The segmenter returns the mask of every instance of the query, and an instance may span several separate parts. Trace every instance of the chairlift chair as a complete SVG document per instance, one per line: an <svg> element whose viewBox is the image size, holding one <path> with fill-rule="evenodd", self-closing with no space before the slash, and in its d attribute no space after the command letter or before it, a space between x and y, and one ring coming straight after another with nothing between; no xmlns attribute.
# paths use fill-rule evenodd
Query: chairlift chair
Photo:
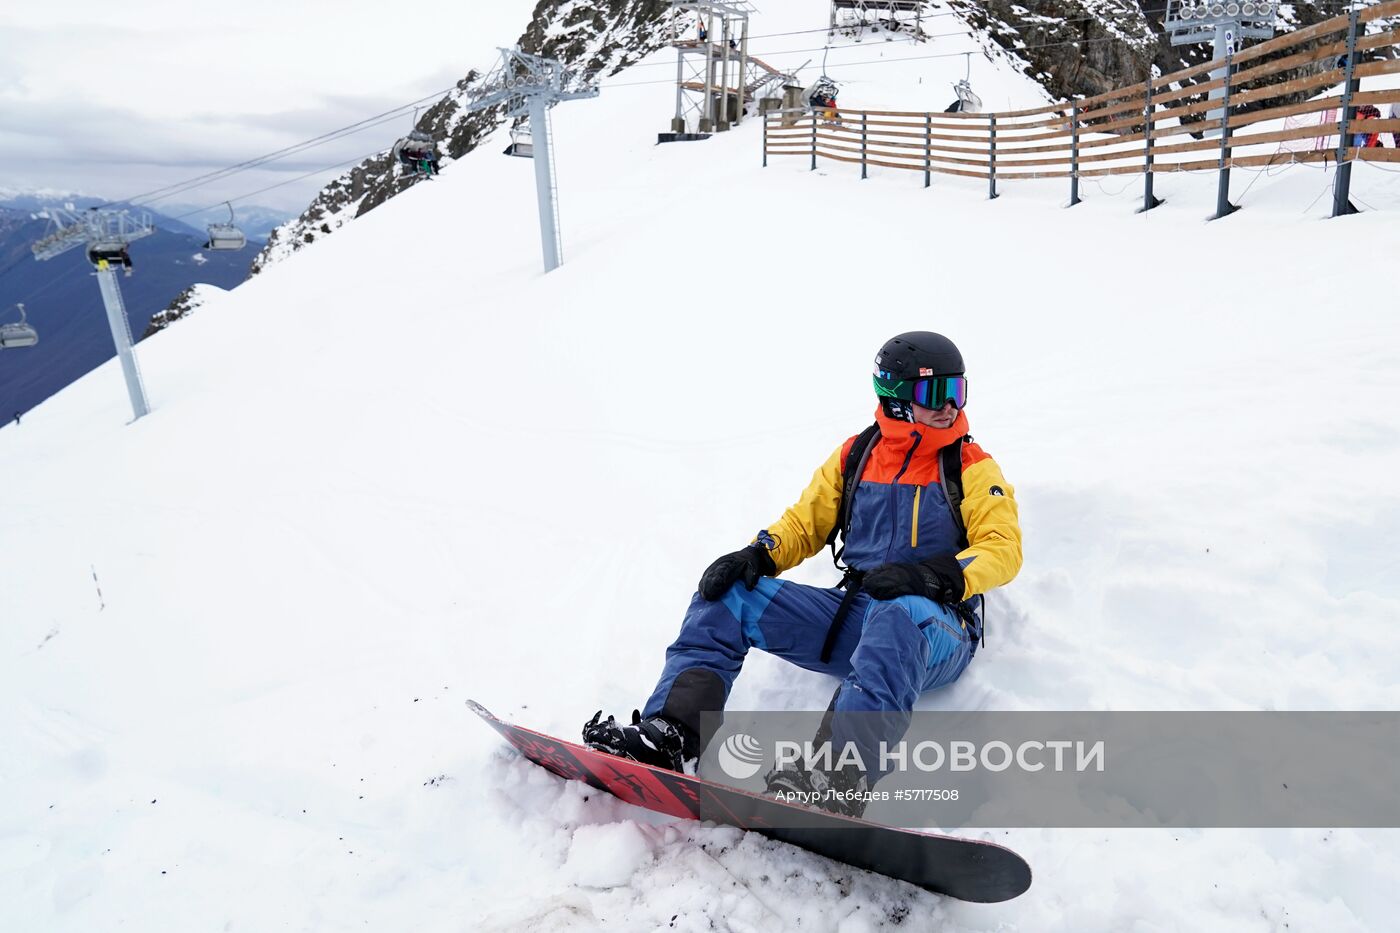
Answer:
<svg viewBox="0 0 1400 933"><path fill-rule="evenodd" d="M125 239L98 240L90 245L85 253L88 260L94 267L101 269L103 262L110 266L123 266L126 276L130 276L132 271L132 263Z"/></svg>
<svg viewBox="0 0 1400 933"><path fill-rule="evenodd" d="M830 46L824 49L821 75L803 91L803 100L806 108L811 111L821 110L831 117L835 109L835 102L840 90L836 82L827 75L825 69Z"/></svg>
<svg viewBox="0 0 1400 933"><path fill-rule="evenodd" d="M226 202L229 212L229 218L227 222L221 223L211 223L207 225L208 238L203 248L213 251L235 251L243 249L246 245L246 236L234 222L234 214L230 203Z"/></svg>
<svg viewBox="0 0 1400 933"><path fill-rule="evenodd" d="M954 88L958 101L958 112L969 113L981 113L983 104L982 99L975 92L967 79L963 79L954 84Z"/></svg>
<svg viewBox="0 0 1400 933"><path fill-rule="evenodd" d="M10 323L0 324L0 349L10 349L30 347L35 345L38 341L37 331L27 323L24 305L19 302L20 321L16 323Z"/></svg>
<svg viewBox="0 0 1400 933"><path fill-rule="evenodd" d="M964 78L953 84L954 89L957 99L944 111L948 113L960 112L965 113L982 113L982 99L975 93L970 83L970 61L971 53L964 53L966 57L966 72Z"/></svg>
<svg viewBox="0 0 1400 933"><path fill-rule="evenodd" d="M527 124L526 128L514 127L510 130L511 142L503 152L504 155L526 158L533 158L533 142L531 132Z"/></svg>
<svg viewBox="0 0 1400 933"><path fill-rule="evenodd" d="M431 176L436 173L438 157L435 143L431 135L423 131L415 129L395 144L393 151L394 158L401 163L407 171L417 175Z"/></svg>

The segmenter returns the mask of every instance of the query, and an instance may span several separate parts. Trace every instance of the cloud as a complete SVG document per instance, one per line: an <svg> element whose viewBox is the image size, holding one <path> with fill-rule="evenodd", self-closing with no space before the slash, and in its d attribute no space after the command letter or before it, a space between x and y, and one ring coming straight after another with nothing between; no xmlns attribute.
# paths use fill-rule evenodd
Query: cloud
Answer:
<svg viewBox="0 0 1400 933"><path fill-rule="evenodd" d="M158 0L73 0L66 4L5 4L0 18L0 180L10 186L85 190L114 198L153 189L288 146L450 87L472 68L491 64L494 46L513 43L527 25L535 0L464 4L457 0L419 0L411 17L388 13L378 0L288 4L279 0L240 0L239 4L172 4ZM180 195L180 201L208 198L211 203L391 146L411 125L408 114L214 185ZM268 195L284 208L295 197L303 208L320 185L341 173L339 168Z"/></svg>

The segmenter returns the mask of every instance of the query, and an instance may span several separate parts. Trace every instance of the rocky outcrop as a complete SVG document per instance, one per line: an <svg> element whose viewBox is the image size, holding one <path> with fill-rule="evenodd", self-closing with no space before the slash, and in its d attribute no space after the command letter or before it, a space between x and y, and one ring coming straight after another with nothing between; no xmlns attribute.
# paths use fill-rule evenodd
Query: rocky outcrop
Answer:
<svg viewBox="0 0 1400 933"><path fill-rule="evenodd" d="M1156 54L1158 37L1147 15L1139 4L1106 2L1102 0L1028 0L1024 3L1005 0L949 0L949 5L970 28L990 54L1012 59L1022 71L1042 85L1053 99L1062 100L1077 95L1090 96L1143 79Z"/></svg>
<svg viewBox="0 0 1400 933"><path fill-rule="evenodd" d="M601 78L610 76L668 43L670 4L663 0L540 0L528 25L518 41L524 51L557 59L567 66ZM299 218L275 230L252 264L252 275L372 210L414 183L403 176L388 150L357 165L326 186ZM471 71L443 98L422 114L414 127L431 135L437 142L444 166L468 153L499 128L504 119L499 107L471 113L464 108L468 93L489 69Z"/></svg>
<svg viewBox="0 0 1400 933"><path fill-rule="evenodd" d="M1209 60L1211 53L1210 45L1173 46L1162 25L1166 0L1024 0L949 0L949 4L982 42L989 56L1007 57L1044 87L1053 100L1093 96L1144 81L1149 73L1163 75ZM1337 15L1339 6L1331 0L1301 0L1281 7L1278 26L1280 32L1294 31ZM1283 73L1270 81L1280 82L1306 74L1302 69ZM1318 39L1318 45L1335 40L1337 35Z"/></svg>

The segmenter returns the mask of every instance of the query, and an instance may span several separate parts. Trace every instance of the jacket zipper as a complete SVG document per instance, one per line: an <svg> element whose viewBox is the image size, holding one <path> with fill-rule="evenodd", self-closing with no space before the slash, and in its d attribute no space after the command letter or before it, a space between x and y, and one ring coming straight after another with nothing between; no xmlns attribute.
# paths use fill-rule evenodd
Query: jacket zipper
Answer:
<svg viewBox="0 0 1400 933"><path fill-rule="evenodd" d="M916 487L913 508L913 515L911 533L911 548L917 548L917 539L919 519L919 509L920 495L922 487Z"/></svg>
<svg viewBox="0 0 1400 933"><path fill-rule="evenodd" d="M897 495L897 487L899 479L904 475L922 438L921 433L911 431L914 441L906 455L902 465L892 482L892 494ZM891 538L890 553L893 553L898 539L897 521L891 531ZM916 498L918 493L920 487L916 487Z"/></svg>
<svg viewBox="0 0 1400 933"><path fill-rule="evenodd" d="M893 483L897 483L907 470L913 455L921 441L922 435L917 432L911 432L914 441L906 455L901 468L894 478Z"/></svg>

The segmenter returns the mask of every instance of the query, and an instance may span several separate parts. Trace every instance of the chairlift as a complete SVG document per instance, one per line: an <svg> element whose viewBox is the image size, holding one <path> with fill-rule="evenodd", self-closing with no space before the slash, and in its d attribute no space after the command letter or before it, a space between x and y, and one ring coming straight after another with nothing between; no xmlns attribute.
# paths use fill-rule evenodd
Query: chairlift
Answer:
<svg viewBox="0 0 1400 933"><path fill-rule="evenodd" d="M20 312L20 321L16 323L10 323L0 324L0 349L10 349L30 347L35 345L38 341L37 331L27 323L26 313L23 303L18 303L17 307Z"/></svg>
<svg viewBox="0 0 1400 933"><path fill-rule="evenodd" d="M405 174L430 178L438 172L438 156L435 142L429 133L414 128L409 134L398 141L393 148L393 156L403 167ZM417 111L415 108L414 119L415 126L417 121Z"/></svg>
<svg viewBox="0 0 1400 933"><path fill-rule="evenodd" d="M86 257L93 266L100 269L105 265L110 266L120 265L124 268L126 276L130 276L132 271L132 262L129 254L127 242L122 239L112 239L93 242L87 248Z"/></svg>
<svg viewBox="0 0 1400 933"><path fill-rule="evenodd" d="M823 56L822 72L819 77L803 91L803 99L808 110L821 112L829 119L834 119L836 112L836 101L839 91L838 84L825 73L826 61L830 46L826 46Z"/></svg>
<svg viewBox="0 0 1400 933"><path fill-rule="evenodd" d="M944 113L982 113L982 99L975 93L970 83L970 53L966 53L967 72L964 78L953 84L954 89L957 99L946 109Z"/></svg>
<svg viewBox="0 0 1400 933"><path fill-rule="evenodd" d="M246 245L246 236L236 225L234 221L234 213L230 203L226 202L229 212L229 220L224 223L210 223L207 227L208 239L203 248L213 251L235 251L243 249Z"/></svg>
<svg viewBox="0 0 1400 933"><path fill-rule="evenodd" d="M532 159L534 154L531 130L526 123L525 127L513 126L510 131L511 143L502 151L505 155Z"/></svg>

